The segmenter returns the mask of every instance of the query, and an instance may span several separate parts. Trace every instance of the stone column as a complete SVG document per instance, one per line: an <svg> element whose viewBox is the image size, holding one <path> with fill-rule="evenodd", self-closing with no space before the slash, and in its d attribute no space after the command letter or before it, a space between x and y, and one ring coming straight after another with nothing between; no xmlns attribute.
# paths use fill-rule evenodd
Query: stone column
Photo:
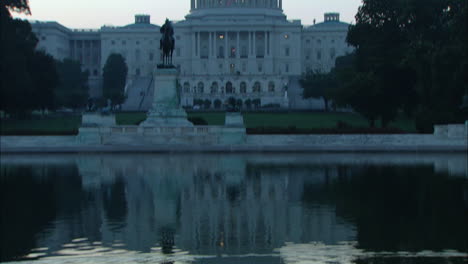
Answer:
<svg viewBox="0 0 468 264"><path fill-rule="evenodd" d="M240 33L241 32L237 31L236 47L236 58L239 59L240 57Z"/></svg>
<svg viewBox="0 0 468 264"><path fill-rule="evenodd" d="M211 58L212 56L212 32L208 32L209 36L208 34L209 37L208 38L209 43L207 44L209 44L208 47L208 57Z"/></svg>
<svg viewBox="0 0 468 264"><path fill-rule="evenodd" d="M256 31L253 31L253 54L255 58L256 56Z"/></svg>
<svg viewBox="0 0 468 264"><path fill-rule="evenodd" d="M197 47L197 52L198 50L197 54L198 56L196 57L201 58L201 50L200 46L201 42L201 32L198 32Z"/></svg>
<svg viewBox="0 0 468 264"><path fill-rule="evenodd" d="M225 31L224 39L225 43L225 56L224 56L226 60L228 57L228 53L229 55L228 50L228 33L229 32Z"/></svg>
<svg viewBox="0 0 468 264"><path fill-rule="evenodd" d="M192 35L192 60L194 59L196 55L195 56L196 52L196 44L195 46L196 40L196 36L195 38L196 32L193 32Z"/></svg>
<svg viewBox="0 0 468 264"><path fill-rule="evenodd" d="M266 57L268 55L267 50L267 31L264 31L264 57Z"/></svg>
<svg viewBox="0 0 468 264"><path fill-rule="evenodd" d="M250 31L246 32L248 33L248 48L247 46L248 55L247 53L248 57L250 57L252 53L251 44L252 40L251 42L251 33Z"/></svg>

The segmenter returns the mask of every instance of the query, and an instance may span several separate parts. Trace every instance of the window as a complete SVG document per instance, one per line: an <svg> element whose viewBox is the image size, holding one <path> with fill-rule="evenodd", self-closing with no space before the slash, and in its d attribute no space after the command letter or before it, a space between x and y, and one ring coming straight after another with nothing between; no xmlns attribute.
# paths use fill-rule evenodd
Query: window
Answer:
<svg viewBox="0 0 468 264"><path fill-rule="evenodd" d="M136 60L140 60L140 50L136 50L135 53L135 58Z"/></svg>
<svg viewBox="0 0 468 264"><path fill-rule="evenodd" d="M140 76L140 69L138 68L136 68L136 70L135 74L138 76Z"/></svg>
<svg viewBox="0 0 468 264"><path fill-rule="evenodd" d="M285 64L285 72L288 73L289 73L289 64Z"/></svg>
<svg viewBox="0 0 468 264"><path fill-rule="evenodd" d="M235 64L232 64L231 62L230 67L230 73L233 74L235 73Z"/></svg>
<svg viewBox="0 0 468 264"><path fill-rule="evenodd" d="M321 51L317 51L317 60L321 60L322 55L321 57Z"/></svg>
<svg viewBox="0 0 468 264"><path fill-rule="evenodd" d="M285 53L285 56L290 56L290 48L289 47L285 47L285 51L284 49Z"/></svg>
<svg viewBox="0 0 468 264"><path fill-rule="evenodd" d="M242 63L242 72L246 72L246 67L247 69L246 64L246 63Z"/></svg>
<svg viewBox="0 0 468 264"><path fill-rule="evenodd" d="M241 82L240 87L240 92L241 94L245 94L246 92L246 88L247 86L245 82Z"/></svg>
<svg viewBox="0 0 468 264"><path fill-rule="evenodd" d="M98 75L98 70L96 69L93 70L93 75L96 76Z"/></svg>
<svg viewBox="0 0 468 264"><path fill-rule="evenodd" d="M243 58L247 58L247 48L246 46L242 46L241 50L241 54L240 54L241 56L239 57Z"/></svg>
<svg viewBox="0 0 468 264"><path fill-rule="evenodd" d="M211 94L217 94L218 92L218 84L217 82L213 82L210 89Z"/></svg>
<svg viewBox="0 0 468 264"><path fill-rule="evenodd" d="M260 93L261 91L261 86L260 82L255 82L253 88L253 92L256 93Z"/></svg>
<svg viewBox="0 0 468 264"><path fill-rule="evenodd" d="M181 56L181 52L180 48L176 48L176 55L177 57Z"/></svg>
<svg viewBox="0 0 468 264"><path fill-rule="evenodd" d="M115 45L115 41L113 39L111 42L112 45ZM81 45L78 46L80 47ZM82 43L78 43L80 44Z"/></svg>
<svg viewBox="0 0 468 264"><path fill-rule="evenodd" d="M46 39L45 35L44 37L43 35L41 38L42 41L45 41Z"/></svg>
<svg viewBox="0 0 468 264"><path fill-rule="evenodd" d="M190 91L190 86L189 82L185 82L183 86L184 90L185 93L189 93Z"/></svg>
<svg viewBox="0 0 468 264"><path fill-rule="evenodd" d="M234 92L234 90L231 82L227 82L226 85L226 93L229 94L233 94Z"/></svg>
<svg viewBox="0 0 468 264"><path fill-rule="evenodd" d="M154 59L154 55L151 51L151 53L149 53L149 61L153 61Z"/></svg>
<svg viewBox="0 0 468 264"><path fill-rule="evenodd" d="M198 88L197 91L199 93L203 93L204 91L204 86L203 82L199 82L197 88Z"/></svg>
<svg viewBox="0 0 468 264"><path fill-rule="evenodd" d="M335 58L336 54L335 48L331 48L330 51L330 59L334 60L333 59Z"/></svg>
<svg viewBox="0 0 468 264"><path fill-rule="evenodd" d="M136 41L136 45L139 45L141 43L138 41Z"/></svg>
<svg viewBox="0 0 468 264"><path fill-rule="evenodd" d="M268 85L268 91L270 92L274 92L275 90L275 83L272 81L270 81Z"/></svg>
<svg viewBox="0 0 468 264"><path fill-rule="evenodd" d="M236 48L235 47L231 47L230 52L230 58L235 58L236 56Z"/></svg>
<svg viewBox="0 0 468 264"><path fill-rule="evenodd" d="M321 45L319 44L321 44L321 40L319 39L317 39L317 44Z"/></svg>
<svg viewBox="0 0 468 264"><path fill-rule="evenodd" d="M263 67L262 63L258 63L257 68L258 66L258 72L262 72L263 70L263 69L262 65Z"/></svg>
<svg viewBox="0 0 468 264"><path fill-rule="evenodd" d="M122 45L126 45L126 41L124 39L122 42Z"/></svg>
<svg viewBox="0 0 468 264"><path fill-rule="evenodd" d="M218 58L224 58L224 48L223 46L219 46L218 51Z"/></svg>
<svg viewBox="0 0 468 264"><path fill-rule="evenodd" d="M180 40L180 36L178 34L176 37L176 40Z"/></svg>
<svg viewBox="0 0 468 264"><path fill-rule="evenodd" d="M306 44L310 44L310 39L306 39Z"/></svg>

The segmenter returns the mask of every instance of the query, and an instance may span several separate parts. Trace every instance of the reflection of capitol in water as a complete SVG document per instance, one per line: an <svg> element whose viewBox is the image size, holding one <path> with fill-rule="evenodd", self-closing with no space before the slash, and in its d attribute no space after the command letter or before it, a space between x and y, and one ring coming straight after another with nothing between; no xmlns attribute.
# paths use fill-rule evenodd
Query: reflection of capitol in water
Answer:
<svg viewBox="0 0 468 264"><path fill-rule="evenodd" d="M118 221L105 221L100 219L102 236L106 240L122 240L131 248L149 248L155 244L155 238L164 236L164 232L174 235L174 243L183 249L202 254L228 253L226 254L249 253L254 248L267 253L289 241L299 242L322 241L326 243L351 240L355 235L352 226L337 218L332 206L319 204L308 207L300 206L305 183L319 186L325 182L325 170L305 171L302 175L294 171L294 176L286 169L265 169L243 159L224 158L217 156L177 158L167 157L134 159L130 160L117 158L84 159L78 163L85 188L91 191L104 190L104 195L112 195L107 186L122 184L125 204L117 205L126 208L125 219L119 220L123 223L120 227ZM96 176L100 177L101 181L96 181Z"/></svg>
<svg viewBox="0 0 468 264"><path fill-rule="evenodd" d="M168 155L90 155L61 157L53 156L44 157L12 158L2 158L2 164L31 164L37 167L36 171L52 171L54 167L66 166L68 172L60 171L54 220L36 236L36 246L44 249L46 256L64 256L84 253L87 249L93 255L108 252L140 253L150 254L152 260L162 263L198 263L196 259L207 258L201 263L216 263L216 256L247 256L254 254L267 258L266 263L299 263L298 254L309 260L315 259L320 263L329 263L338 254L342 253L341 263L354 263L354 256L367 257L357 245L348 243L359 239L356 219L348 218L349 211L343 210L343 201L347 202L347 196L338 197L333 184L340 181L344 182L363 167L353 165L385 164L424 165L433 165L433 171L441 170L438 164L444 163L449 168L455 168L454 181L465 182L466 168L458 166L466 156L454 156L446 159L428 155L415 156L413 162L401 155L387 156L380 160L376 156L304 155L285 156L277 155ZM39 174L42 182L57 180L48 174ZM165 261L165 256L175 255L176 259ZM47 170L41 169L45 162L49 166Z"/></svg>

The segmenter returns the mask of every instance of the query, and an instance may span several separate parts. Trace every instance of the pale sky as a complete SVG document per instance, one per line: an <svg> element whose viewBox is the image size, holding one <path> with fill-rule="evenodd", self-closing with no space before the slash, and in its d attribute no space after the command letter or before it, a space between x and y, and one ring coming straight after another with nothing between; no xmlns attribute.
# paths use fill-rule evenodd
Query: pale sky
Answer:
<svg viewBox="0 0 468 264"><path fill-rule="evenodd" d="M163 24L166 17L172 20L182 20L189 11L190 7L190 0L30 0L30 4L32 16L18 16L20 17L34 20L49 21L55 21L69 28L99 28L103 25L108 25L121 26L133 23L135 14L147 14L151 15L151 23L159 25ZM319 22L323 21L323 14L326 12L339 12L341 15L341 21L349 23L354 22L354 17L362 0L283 0L283 10L289 19L301 19L304 25L312 24L314 18Z"/></svg>

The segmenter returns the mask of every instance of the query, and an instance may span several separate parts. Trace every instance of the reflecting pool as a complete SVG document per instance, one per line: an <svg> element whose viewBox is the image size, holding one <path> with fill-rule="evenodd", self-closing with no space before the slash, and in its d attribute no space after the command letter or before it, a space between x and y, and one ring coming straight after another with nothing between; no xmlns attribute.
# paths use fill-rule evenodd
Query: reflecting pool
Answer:
<svg viewBox="0 0 468 264"><path fill-rule="evenodd" d="M187 154L17 155L2 155L0 178L1 211L0 234L0 261L24 263L125 263L196 264L234 263L285 264L382 264L405 263L413 264L468 263L468 183L467 156L458 154L395 154L388 154Z"/></svg>

